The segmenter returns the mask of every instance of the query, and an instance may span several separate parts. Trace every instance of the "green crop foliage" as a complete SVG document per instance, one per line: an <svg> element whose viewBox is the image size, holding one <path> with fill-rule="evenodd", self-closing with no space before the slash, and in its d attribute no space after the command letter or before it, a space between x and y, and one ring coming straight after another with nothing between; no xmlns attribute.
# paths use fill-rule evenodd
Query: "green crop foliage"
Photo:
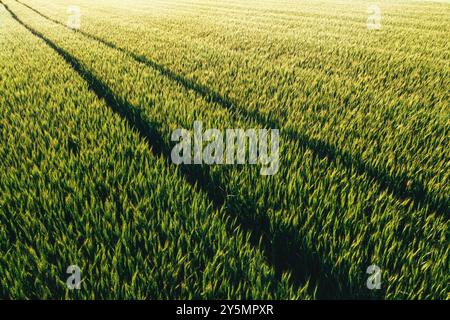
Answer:
<svg viewBox="0 0 450 320"><path fill-rule="evenodd" d="M83 80L55 53L4 12L2 14L0 65L1 71L0 124L1 132L0 209L1 245L0 256L0 296L12 298L146 298L151 299L184 298L277 298L282 299L309 298L303 290L294 290L287 274L277 279L274 269L267 265L261 252L249 244L248 238L233 221L224 217L201 192L197 192L180 175L179 170L167 166L164 159L153 155L147 143L88 89ZM66 286L66 268L74 263L82 269L82 290L69 291Z"/></svg>
<svg viewBox="0 0 450 320"><path fill-rule="evenodd" d="M450 107L449 2L380 1L382 29L374 31L366 28L368 2L315 1L309 2L244 1L220 2L207 0L135 1L133 8L117 0L97 2L82 0L69 2L82 10L81 30L76 31L66 28L68 1L2 0L9 10L1 12L1 154L2 166L0 218L2 254L0 258L1 294L8 297L145 298L312 298L449 299ZM275 176L260 176L259 166L189 165L178 167L170 162L171 134L177 128L191 129L198 119L205 128L275 128L281 131L280 170ZM69 260L80 263L86 270L88 281L81 291L69 292L61 279ZM382 290L368 290L366 268L374 263L382 269Z"/></svg>

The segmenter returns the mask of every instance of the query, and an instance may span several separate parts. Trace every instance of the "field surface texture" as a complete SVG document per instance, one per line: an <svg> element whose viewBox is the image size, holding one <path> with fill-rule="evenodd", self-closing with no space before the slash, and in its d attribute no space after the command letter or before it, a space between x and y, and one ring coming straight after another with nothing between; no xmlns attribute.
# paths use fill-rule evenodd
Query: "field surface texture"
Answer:
<svg viewBox="0 0 450 320"><path fill-rule="evenodd" d="M99 298L150 299L450 299L450 1L438 1L237 0L227 1L201 0L99 0L0 0L0 298L88 299ZM193 131L196 120L206 129L279 129L279 169L274 175L261 175L261 164L174 164L172 132L181 128ZM81 288L72 290L67 284L67 267L76 265L81 271Z"/></svg>

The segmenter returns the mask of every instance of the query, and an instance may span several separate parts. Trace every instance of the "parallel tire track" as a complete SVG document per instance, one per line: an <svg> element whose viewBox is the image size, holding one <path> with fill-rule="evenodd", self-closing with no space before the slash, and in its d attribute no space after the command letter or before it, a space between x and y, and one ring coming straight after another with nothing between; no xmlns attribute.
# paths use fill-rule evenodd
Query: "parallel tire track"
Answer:
<svg viewBox="0 0 450 320"><path fill-rule="evenodd" d="M321 270L321 274L327 281L326 288L336 288L334 294L341 297L352 291L344 284L348 281L333 278L330 266L322 264L318 256L301 250L301 244L295 243L286 250L295 258L284 257L280 262L280 254L275 258L271 249L274 241L270 234L270 230L273 225L268 216L259 217L257 221L243 220L243 217L249 217L252 212L253 208L240 207L240 214L236 214L224 207L226 195L217 183L211 180L208 167L186 166L180 166L181 172L189 184L197 191L205 193L215 209L225 211L225 218L232 217L238 222L243 230L250 233L252 245L258 248L262 248L269 264L274 267L278 277L281 278L283 272L291 272L293 284L300 286L309 280L316 281L313 270ZM164 159L168 165L174 165L170 160L171 147L165 143L157 128L161 125L147 119L142 111L128 102L117 97L108 86L88 70L73 56L44 35L23 21L5 4L0 0L0 2L17 22L42 41L52 49L69 64L78 75L86 82L88 87L98 98L102 100L132 128L137 131L139 135L148 145L153 154ZM333 292L325 288L322 292L318 292L316 297L333 297ZM311 264L311 270L297 270L296 265ZM286 230L285 232L288 236L294 230ZM216 184L215 190L210 188ZM296 259L303 259L301 263ZM280 231L284 226L279 226ZM227 223L227 228L231 227Z"/></svg>
<svg viewBox="0 0 450 320"><path fill-rule="evenodd" d="M182 86L187 90L192 90L201 96L205 101L217 104L221 107L230 110L230 114L236 119L245 120L252 119L264 127L269 128L278 128L288 139L299 143L301 147L311 150L318 157L327 159L331 163L338 162L348 168L353 168L360 174L365 174L381 188L390 192L401 201L410 200L414 202L413 209L425 207L447 218L450 211L450 199L441 197L434 192L427 189L423 183L403 173L395 174L390 174L387 168L378 168L366 163L359 154L353 154L347 151L339 149L335 146L325 141L300 133L291 127L283 128L280 121L268 115L264 115L257 111L248 110L237 103L204 85L186 78L164 66L142 55L137 54L99 37L81 30L75 31L110 48L126 54L137 62L157 70L160 74ZM65 24L44 14L32 7L18 0L14 0L49 21L67 28Z"/></svg>

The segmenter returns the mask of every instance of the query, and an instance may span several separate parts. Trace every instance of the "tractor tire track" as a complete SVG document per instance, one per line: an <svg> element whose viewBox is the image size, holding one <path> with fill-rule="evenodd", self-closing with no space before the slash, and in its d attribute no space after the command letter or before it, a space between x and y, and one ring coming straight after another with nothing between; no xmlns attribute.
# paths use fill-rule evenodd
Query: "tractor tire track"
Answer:
<svg viewBox="0 0 450 320"><path fill-rule="evenodd" d="M380 189L388 191L402 202L406 200L412 200L414 210L424 207L441 215L448 218L450 211L450 199L440 196L426 187L422 182L403 173L392 174L385 168L376 167L366 163L359 154L355 154L338 148L331 143L300 133L292 127L283 127L280 121L268 115L264 115L257 111L248 110L232 100L208 87L176 73L167 67L154 61L143 55L137 54L99 37L81 30L75 31L90 39L97 41L110 48L126 54L134 60L158 71L161 75L182 86L187 90L192 90L202 97L205 101L216 104L221 107L230 111L231 116L235 119L246 121L252 119L265 128L278 128L283 135L292 141L298 142L300 147L310 150L319 158L326 159L330 163L339 163L350 169L354 168L358 174L367 175L371 180L379 185ZM49 21L67 28L65 24L42 13L36 9L18 0L14 0Z"/></svg>
<svg viewBox="0 0 450 320"><path fill-rule="evenodd" d="M307 280L313 285L321 283L316 292L316 298L330 298L334 297L345 298L355 297L353 290L346 285L346 279L339 279L333 276L331 265L323 264L318 254L308 251L298 241L285 246L284 257L278 253L274 254L273 249L274 244L289 242L293 234L297 232L294 228L280 224L274 226L274 222L266 215L250 220L244 217L250 217L254 210L253 206L247 207L239 203L234 205L239 208L239 215L225 207L227 196L217 181L212 181L208 166L199 167L186 165L180 167L180 171L188 183L198 192L204 192L215 209L224 211L224 220L231 218L238 222L243 231L249 233L251 244L256 248L261 248L268 262L275 270L279 279L285 271L292 274L291 280L295 286L303 286ZM140 109L116 96L111 89L91 72L71 54L57 45L43 34L24 22L5 4L0 0L0 2L17 22L55 51L87 84L88 88L101 100L105 101L112 111L124 119L131 128L137 131L141 139L145 141L153 154L157 157L162 157L169 166L174 164L170 161L171 146L165 143L157 128L162 125L148 119ZM276 227L277 233L273 235L272 229ZM295 267L308 265L307 269ZM229 231L234 232L227 223Z"/></svg>

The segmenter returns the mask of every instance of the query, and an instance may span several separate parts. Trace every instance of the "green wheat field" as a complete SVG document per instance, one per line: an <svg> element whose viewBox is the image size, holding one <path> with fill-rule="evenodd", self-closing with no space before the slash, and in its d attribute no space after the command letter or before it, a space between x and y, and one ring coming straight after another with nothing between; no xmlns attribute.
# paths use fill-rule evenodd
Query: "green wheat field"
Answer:
<svg viewBox="0 0 450 320"><path fill-rule="evenodd" d="M0 298L7 299L450 299L450 1L242 0L96 0L0 0ZM192 129L196 120L206 128L279 129L279 171L273 175L260 175L260 164L212 165L177 165L171 161L172 133L178 128ZM77 266L81 272L78 287L69 287L68 266Z"/></svg>

